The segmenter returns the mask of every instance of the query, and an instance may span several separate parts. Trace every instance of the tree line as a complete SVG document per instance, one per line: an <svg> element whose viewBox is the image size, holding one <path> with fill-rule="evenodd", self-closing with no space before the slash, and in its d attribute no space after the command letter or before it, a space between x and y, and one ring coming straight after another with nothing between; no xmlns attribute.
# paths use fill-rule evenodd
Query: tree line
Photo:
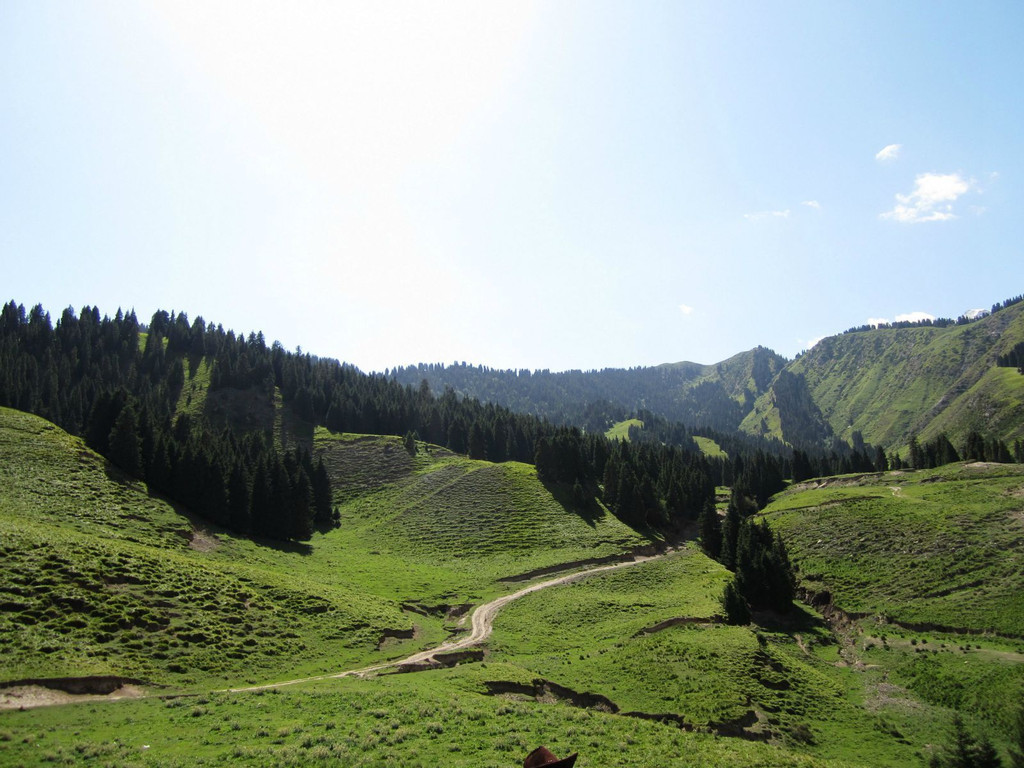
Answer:
<svg viewBox="0 0 1024 768"><path fill-rule="evenodd" d="M214 521L240 532L279 539L307 540L316 525L329 525L332 517L330 484L325 468L300 449L281 451L268 433L233 425L216 428L204 413L177 412L188 370L194 372L204 359L210 370L210 390L243 389L269 401L277 394L298 417L334 431L405 436L437 444L476 459L537 463L541 479L578 488L582 500L604 483L610 462L618 478L607 495L613 511L632 525L648 525L661 530L686 518L694 519L706 499L713 497L715 469L699 453L665 445L613 446L604 437L459 395L449 388L436 396L426 382L404 386L382 375L366 375L352 366L284 349L278 342L268 345L262 333L239 334L183 313L159 311L142 327L133 311L103 317L95 307L65 309L55 323L39 304L28 311L11 301L0 309L0 404L44 416L89 444L129 474Z"/></svg>
<svg viewBox="0 0 1024 768"><path fill-rule="evenodd" d="M1008 353L997 357L997 367L1017 367L1020 373L1024 375L1024 341L1015 345Z"/></svg>
<svg viewBox="0 0 1024 768"><path fill-rule="evenodd" d="M867 324L847 329L844 334L855 333L879 329L900 329L926 327L946 328L946 327L966 325L977 321L1024 301L1024 295L1018 295L993 304L989 311L981 310L979 314L973 316L961 315L957 319L945 318L935 318L912 321L901 321L885 323Z"/></svg>
<svg viewBox="0 0 1024 768"><path fill-rule="evenodd" d="M12 301L0 308L0 404L37 414L84 438L87 444L127 473L218 524L243 534L279 539L307 540L315 527L332 523L330 479L322 462L314 463L305 450L279 452L268 434L214 428L206 419L175 413L185 380L185 365L194 366L206 352L206 336L226 343L230 337L219 328L209 333L201 319L190 325L186 316L157 312L144 338L134 311L103 318L95 307L85 307L79 315L67 308L54 325L40 305L27 312Z"/></svg>
<svg viewBox="0 0 1024 768"><path fill-rule="evenodd" d="M959 461L977 461L1003 463L1024 463L1024 443L1019 439L1014 441L1012 449L1002 440L995 438L986 438L974 429L967 436L964 444L959 452L953 445L944 432L923 444L919 442L916 436L912 436L909 444L908 463L904 464L897 455L893 457L891 468L900 469L906 466L915 469L928 469Z"/></svg>
<svg viewBox="0 0 1024 768"><path fill-rule="evenodd" d="M563 425L576 425L590 432L604 432L613 424L625 418L625 413L640 410L654 411L672 421L727 431L735 430L751 407L756 394L750 392L745 403L734 398L724 382L731 373L721 364L715 367L717 376L698 380L709 375L708 366L691 363L622 369L552 371L521 369L502 370L456 362L452 364L434 363L389 369L383 375L402 384L416 386L425 379L433 389L453 388L460 395L498 404L518 413L529 413ZM767 348L759 347L749 352L749 375L759 393L765 389L786 360Z"/></svg>

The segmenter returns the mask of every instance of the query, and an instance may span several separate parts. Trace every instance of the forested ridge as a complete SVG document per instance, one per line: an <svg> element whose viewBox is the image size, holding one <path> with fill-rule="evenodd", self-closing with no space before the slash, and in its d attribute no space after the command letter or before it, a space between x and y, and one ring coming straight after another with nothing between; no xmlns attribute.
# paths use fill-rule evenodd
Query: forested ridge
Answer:
<svg viewBox="0 0 1024 768"><path fill-rule="evenodd" d="M604 431L613 423L641 410L654 412L670 421L725 432L735 431L759 394L766 389L786 360L765 347L759 347L713 366L687 362L648 367L555 372L548 370L502 370L462 363L436 363L394 368L384 373L402 384L415 384L425 379L436 389L451 387L461 394L506 406L514 411L539 415L555 422L585 427L589 431Z"/></svg>
<svg viewBox="0 0 1024 768"><path fill-rule="evenodd" d="M903 462L868 444L855 432L852 446L835 438L795 449L777 440L707 427L696 429L640 409L644 427L630 429L630 440L608 440L601 429L584 429L461 395L449 386L435 394L426 378L406 385L387 375L368 375L349 365L268 344L262 333L239 334L199 318L159 310L144 327L133 312L104 316L95 308L65 309L55 323L40 305L27 311L12 301L0 308L0 404L40 415L76 435L127 473L217 524L252 537L303 541L334 522L331 482L323 463L301 447L285 449L266 427L212 417L208 410L182 409L186 384L201 365L209 372L209 392L235 391L271 410L281 406L302 422L337 432L402 436L412 452L418 440L442 446L473 459L535 463L539 479L561 491L563 502L582 512L601 502L622 521L641 531L673 533L697 523L709 552L737 574L723 600L732 619L743 621L743 606L784 610L793 593L783 544L752 524L752 518L788 481L842 473L880 471ZM1008 461L1013 454L1004 444L975 435L959 453L946 439L911 444L910 466L921 468L961 457ZM745 363L752 393L790 375L773 371L773 354L764 349ZM597 427L625 414L621 407L605 399L585 405L584 412ZM724 523L714 511L715 486L729 486L732 497ZM714 439L726 452L719 457L704 456L692 438L697 434Z"/></svg>
<svg viewBox="0 0 1024 768"><path fill-rule="evenodd" d="M182 313L156 312L147 327L142 326L133 312L102 316L97 308L65 309L55 323L40 305L27 310L11 301L0 310L0 404L41 415L78 436L127 472L206 517L239 532L281 539L308 539L314 527L331 524L330 482L321 464L299 448L284 452L267 432L230 424L217 428L206 415L177 412L188 368L195 369L202 360L210 367L210 390L238 389L271 403L276 393L298 418L334 431L404 436L437 444L476 459L535 463L542 480L572 487L574 500L582 504L602 491L610 509L631 525L664 530L696 518L723 473L722 460L705 458L693 445L610 443L605 437L461 396L449 388L436 396L425 382L411 386L331 360L287 351L278 343L267 344L261 332L242 335ZM770 476L782 478L784 460L761 453L747 463L769 462L778 469Z"/></svg>
<svg viewBox="0 0 1024 768"><path fill-rule="evenodd" d="M930 439L943 431L960 445L972 431L1010 443L1023 436L1014 403L1019 401L1019 384L990 374L996 366L1022 368L1024 338L1020 295L994 304L990 311L964 314L956 320L943 318L864 325L825 339L790 362L761 346L712 365L681 363L623 369L552 371L502 370L465 364L425 364L391 369L385 375L410 385L425 379L438 391L450 385L459 394L546 417L558 423L577 425L593 433L643 413L653 413L671 423L683 424L699 435L744 433L771 438L813 455L835 451L835 439L851 445L853 432L861 432L867 441L903 455L914 433Z"/></svg>

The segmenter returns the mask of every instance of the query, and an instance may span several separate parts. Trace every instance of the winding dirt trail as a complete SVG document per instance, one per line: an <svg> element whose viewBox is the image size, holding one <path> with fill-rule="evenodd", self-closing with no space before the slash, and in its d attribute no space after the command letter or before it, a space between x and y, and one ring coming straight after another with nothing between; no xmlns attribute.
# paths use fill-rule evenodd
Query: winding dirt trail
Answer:
<svg viewBox="0 0 1024 768"><path fill-rule="evenodd" d="M278 688L302 683L353 676L366 676L382 670L403 665L426 662L438 654L448 653L467 649L482 643L490 636L496 616L504 606L529 594L548 588L567 584L599 574L670 556L679 552L674 547L660 554L634 557L630 560L594 567L537 583L479 606L472 612L472 628L470 634L462 638L449 640L434 648L416 653L406 657L367 667L335 673L254 686L226 689L227 692L242 692Z"/></svg>

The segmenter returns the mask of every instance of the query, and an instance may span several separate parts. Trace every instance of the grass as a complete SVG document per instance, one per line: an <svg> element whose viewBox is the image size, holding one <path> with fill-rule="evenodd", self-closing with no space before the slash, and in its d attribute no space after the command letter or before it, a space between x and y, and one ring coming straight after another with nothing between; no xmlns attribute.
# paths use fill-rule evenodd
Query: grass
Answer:
<svg viewBox="0 0 1024 768"><path fill-rule="evenodd" d="M728 454L712 439L700 436L694 436L693 439L702 453L709 458L728 458Z"/></svg>
<svg viewBox="0 0 1024 768"><path fill-rule="evenodd" d="M885 613L889 624L869 618L837 637L809 610L747 627L724 626L716 616L727 571L695 549L527 596L500 613L485 661L424 673L327 680L266 692L216 693L218 689L339 672L399 657L439 643L458 628L448 609L511 592L505 577L609 556L649 542L598 506L576 510L559 488L544 487L528 465L479 463L423 443L410 455L399 438L333 434L293 420L267 399L279 439L307 440L333 474L341 526L300 545L269 545L204 527L111 468L77 439L30 415L0 409L0 604L0 679L110 673L144 680L152 698L0 712L0 764L237 765L514 765L541 742L562 754L580 751L579 766L898 766L920 764L947 733L952 710L965 712L972 727L1005 743L1011 703L1021 699L1024 642L1007 637L950 634L908 627L916 621L960 620L1012 636L1019 621L1021 503L1024 469L966 465L924 473L839 479L782 493L766 514L787 536L803 585L829 589L840 608ZM623 713L668 717L664 724Z"/></svg>
<svg viewBox="0 0 1024 768"><path fill-rule="evenodd" d="M605 436L609 439L616 440L629 440L629 428L636 427L643 430L644 425L643 421L634 418L620 422L615 424L605 432Z"/></svg>
<svg viewBox="0 0 1024 768"><path fill-rule="evenodd" d="M130 701L0 714L0 763L34 765L94 763L136 766L250 765L269 766L349 765L364 768L396 764L412 768L443 765L455 768L503 768L520 763L529 751L543 743L561 756L578 751L580 768L604 765L638 768L645 766L768 768L836 768L850 764L807 757L784 747L684 732L671 726L571 707L561 703L544 704L505 696L487 696L468 691L458 682L458 670L373 679L330 681L287 690L228 695L214 694L184 699Z"/></svg>
<svg viewBox="0 0 1024 768"><path fill-rule="evenodd" d="M0 449L5 457L0 473L0 538L5 567L0 574L0 634L3 650L2 679L90 674L113 674L141 678L158 685L185 687L213 680L250 681L299 669L334 670L336 665L373 659L378 639L387 630L412 626L397 601L352 588L340 580L323 581L303 572L301 552L258 546L248 541L194 529L189 519L158 498L150 497L142 484L127 480L77 440L36 417L4 409L0 414ZM246 557L257 550L261 558Z"/></svg>
<svg viewBox="0 0 1024 768"><path fill-rule="evenodd" d="M781 494L764 510L769 522L784 535L802 588L824 596L853 620L847 627L851 661L877 669L875 691L867 701L885 701L892 719L909 729L931 710L931 719L948 719L951 709L964 713L997 742L1009 735L1018 704L1024 697L1024 562L1024 466L960 464L925 471L877 474L811 481Z"/></svg>
<svg viewBox="0 0 1024 768"><path fill-rule="evenodd" d="M1024 467L1016 465L984 466L957 464L926 472L896 473L835 481L820 489L797 489L780 495L766 510L769 520L784 535L800 573L801 584L814 591L828 590L835 602L848 612L885 616L893 622L934 625L968 632L984 632L1024 639L1024 603L1019 599L1024 586Z"/></svg>
<svg viewBox="0 0 1024 768"><path fill-rule="evenodd" d="M338 494L343 527L314 537L310 545L266 545L200 526L161 499L149 496L143 484L128 480L76 439L36 417L5 409L0 412L0 448L6 458L0 467L0 543L6 567L0 575L0 647L4 651L0 680L53 675L118 674L177 689L258 682L339 671L382 661L443 640L447 606L477 602L512 589L499 579L555 564L623 552L647 541L606 513L589 518L567 512L537 480L533 467L472 462L438 450L409 458L398 439L318 436L316 445L338 466L346 466L345 451L354 450L360 486L342 484ZM415 637L381 642L382 637L412 633Z"/></svg>
<svg viewBox="0 0 1024 768"><path fill-rule="evenodd" d="M456 592L471 599L504 592L500 580L532 570L622 553L650 541L626 526L601 506L586 510L568 508L538 480L534 467L514 462L499 464L469 460L436 447L418 451L414 458L406 452L399 437L339 436L318 429L314 443L329 469L343 478L337 493L342 521L341 529L325 537L343 539L345 550L372 553L353 562L353 567L373 569L376 560L386 568L423 569L427 576L416 588L427 598L436 600ZM362 580L368 587L377 577Z"/></svg>
<svg viewBox="0 0 1024 768"><path fill-rule="evenodd" d="M789 366L792 372L804 375L814 400L837 435L849 440L852 430L860 430L867 442L888 447L904 446L914 431L925 440L944 430L956 446L962 444L968 431L975 428L984 434L1011 441L1024 435L1018 409L1024 398L1024 378L1011 369L995 369L995 357L1024 339L1024 306L1015 305L977 322L944 328L885 329L840 335L825 340Z"/></svg>
<svg viewBox="0 0 1024 768"><path fill-rule="evenodd" d="M941 708L923 704L911 695L917 719L893 722L885 706L863 706L872 696L877 679L844 663L830 631L810 613L800 610L784 624L744 627L725 626L714 617L721 611L716 598L729 575L722 567L693 549L675 557L588 579L563 590L530 596L508 607L498 619L487 668L463 672L466 679L493 677L492 662L505 661L523 680L545 679L576 692L605 697L622 711L677 716L695 728L715 730L742 727L755 739L759 734L775 743L823 758L875 766L901 766L917 762L922 746L940 739L945 721ZM677 622L651 631L672 618Z"/></svg>

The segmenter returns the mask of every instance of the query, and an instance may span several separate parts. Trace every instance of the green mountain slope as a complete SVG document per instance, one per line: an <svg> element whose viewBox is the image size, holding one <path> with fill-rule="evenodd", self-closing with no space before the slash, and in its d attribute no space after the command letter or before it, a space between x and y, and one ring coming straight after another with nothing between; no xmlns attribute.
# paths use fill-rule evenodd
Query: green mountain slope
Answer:
<svg viewBox="0 0 1024 768"><path fill-rule="evenodd" d="M815 407L834 433L847 440L858 430L867 442L892 448L905 445L913 433L926 440L943 430L959 446L969 431L976 430L989 437L1010 440L1024 437L1024 378L1013 369L996 367L996 359L1024 339L1024 304L1016 304L965 326L868 329L827 338L785 368L788 373L802 378L810 397L793 400L791 419L814 425L819 421ZM778 425L768 420L769 432L785 437L784 415ZM766 401L782 399L775 383ZM748 419L744 427L753 432L760 423Z"/></svg>
<svg viewBox="0 0 1024 768"><path fill-rule="evenodd" d="M417 387L424 379L435 392L450 387L461 394L506 406L516 411L532 413L559 421L574 421L603 432L627 413L649 410L673 421L731 431L737 428L757 397L764 392L787 361L767 348L758 347L713 365L680 362L651 367L564 372L499 370L462 364L450 365L421 365L391 370L388 375L401 383ZM593 412L598 403L608 404L620 414L609 421L604 411Z"/></svg>
<svg viewBox="0 0 1024 768"><path fill-rule="evenodd" d="M248 679L252 675L273 675L278 670L362 658L386 629L408 625L396 601L375 597L339 581L321 583L307 570L294 567L304 558L300 550L266 549L258 566L249 555L259 549L252 542L194 526L189 518L149 493L143 484L129 479L75 439L40 418L0 408L0 529L4 566L0 579L0 635L3 648L0 681L34 677L114 675L138 678L155 684L181 686L200 680Z"/></svg>
<svg viewBox="0 0 1024 768"><path fill-rule="evenodd" d="M771 525L784 536L798 574L798 586L850 639L856 663L874 665L887 671L889 680L936 704L973 712L1004 733L1010 733L1018 704L1024 696L1024 507L1024 466L971 463L948 465L934 470L829 478L800 484L777 496L764 512Z"/></svg>
<svg viewBox="0 0 1024 768"><path fill-rule="evenodd" d="M0 408L0 538L5 564L0 580L1 680L88 674L118 675L176 687L206 680L254 682L297 672L325 672L382 661L377 645L383 636L418 633L424 642L440 637L444 611L432 618L402 609L405 604L463 604L505 591L499 579L568 562L623 553L650 542L601 509L582 515L564 507L538 480L533 466L469 461L436 447L410 458L398 437L339 437L320 429L314 445L332 469L348 468L349 484L337 483L341 528L315 535L310 544L260 544L196 522L117 470L75 438L40 418Z"/></svg>
<svg viewBox="0 0 1024 768"><path fill-rule="evenodd" d="M315 535L308 545L257 543L199 525L121 474L80 442L39 418L6 409L0 411L0 540L3 546L0 682L53 676L114 675L142 680L149 691L198 691L196 697L91 705L87 720L41 711L0 713L0 762L75 764L98 756L120 765L136 762L140 743L152 749L147 762L183 766L199 755L243 764L324 763L361 752L406 765L436 753L441 733L457 736L465 751L446 762L466 766L527 752L541 731L493 727L509 714L563 736L557 743L607 761L632 733L639 765L722 765L907 765L921 745L941 739L947 706L968 707L969 702L928 701L933 691L916 677L896 706L877 699L883 674L922 675L929 671L906 653L877 661L878 671L862 678L841 667L832 635L808 613L800 612L790 626L726 627L717 619L718 596L728 573L693 547L675 556L527 597L502 612L485 662L380 680L324 681L274 695L209 693L213 689L321 674L379 663L437 643L457 628L457 607L516 590L503 578L621 552L647 541L598 508L582 513L549 491L527 464L475 462L421 442L413 454L398 437L338 435L319 428L307 438L333 474L341 527ZM969 467L955 498L987 510L994 489L1016 504L1021 475L971 475ZM960 690L979 691L988 684L1009 702L1018 680L1015 666L1001 671L972 665ZM1004 711L986 699L980 724L1002 740ZM922 569L921 588L941 591L948 568ZM998 609L1000 597L999 589L979 591L979 603ZM190 735L207 725L210 735L196 753ZM1020 548L1001 533L992 546L1002 552ZM1012 567L991 572L1019 590ZM804 508L796 495L790 507L780 500L779 516ZM865 534L832 526L849 544ZM466 716L449 726L437 707ZM1014 652L985 641L985 654ZM66 722L75 722L74 740L61 737ZM940 483L921 483L922 493L940 493ZM46 749L26 750L46 732ZM710 732L688 734L678 723ZM939 668L953 682L958 670Z"/></svg>
<svg viewBox="0 0 1024 768"><path fill-rule="evenodd" d="M913 433L925 441L943 431L959 447L970 431L1008 441L1024 437L1024 378L1013 368L998 368L995 361L1024 340L1024 303L1019 302L967 324L865 329L829 337L791 362L760 346L711 366L682 362L646 368L562 372L501 371L466 365L422 365L392 370L389 376L413 387L426 379L435 392L448 386L462 394L562 421L571 421L601 432L643 410L686 425L777 438L796 446L822 446L835 436L849 442L858 431L866 442L892 450L904 447Z"/></svg>

